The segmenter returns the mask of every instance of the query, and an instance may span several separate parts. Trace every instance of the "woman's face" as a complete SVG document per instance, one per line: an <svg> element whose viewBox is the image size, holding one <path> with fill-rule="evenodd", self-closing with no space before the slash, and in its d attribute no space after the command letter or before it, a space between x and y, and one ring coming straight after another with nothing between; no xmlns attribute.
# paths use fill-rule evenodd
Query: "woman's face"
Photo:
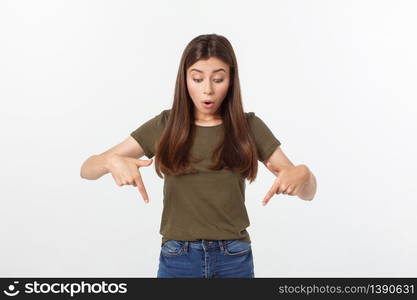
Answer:
<svg viewBox="0 0 417 300"><path fill-rule="evenodd" d="M195 107L196 119L206 118L210 116L218 116L221 105L228 91L230 79L230 73L229 66L221 60L215 57L211 57L206 60L199 60L187 69L187 88ZM206 101L212 101L211 105L207 106L203 103Z"/></svg>

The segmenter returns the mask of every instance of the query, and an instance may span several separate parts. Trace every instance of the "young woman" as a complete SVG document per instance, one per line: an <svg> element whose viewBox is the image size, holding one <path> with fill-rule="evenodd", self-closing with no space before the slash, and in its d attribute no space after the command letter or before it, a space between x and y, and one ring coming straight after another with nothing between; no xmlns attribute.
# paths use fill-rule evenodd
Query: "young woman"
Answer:
<svg viewBox="0 0 417 300"><path fill-rule="evenodd" d="M202 277L206 278L245 277L254 277L254 267L250 236L246 229L250 224L245 205L245 179L253 182L257 174L258 160L264 163L271 172L277 176L275 182L266 195L263 201L264 206L274 194L296 195L304 200L313 200L316 188L315 177L305 165L294 166L280 148L280 142L261 119L252 112L244 112L241 97L237 61L231 44L225 37L214 34L197 36L188 44L183 53L177 76L173 105L142 124L124 141L103 153L89 158L82 166L81 178L96 179L109 172L119 186L130 184L137 187L147 204L148 196L138 168L150 166L155 155L155 169L158 176L164 179L164 197L160 231L162 238L157 277ZM139 160L145 154L150 160Z"/></svg>

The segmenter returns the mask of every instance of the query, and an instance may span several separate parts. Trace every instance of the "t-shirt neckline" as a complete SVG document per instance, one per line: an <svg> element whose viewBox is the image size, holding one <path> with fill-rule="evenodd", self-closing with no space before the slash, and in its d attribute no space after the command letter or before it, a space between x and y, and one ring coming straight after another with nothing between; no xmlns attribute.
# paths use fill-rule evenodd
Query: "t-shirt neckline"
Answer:
<svg viewBox="0 0 417 300"><path fill-rule="evenodd" d="M203 126L194 124L194 126L201 128L212 128L219 127L223 125L223 123L220 123L220 124L212 126Z"/></svg>

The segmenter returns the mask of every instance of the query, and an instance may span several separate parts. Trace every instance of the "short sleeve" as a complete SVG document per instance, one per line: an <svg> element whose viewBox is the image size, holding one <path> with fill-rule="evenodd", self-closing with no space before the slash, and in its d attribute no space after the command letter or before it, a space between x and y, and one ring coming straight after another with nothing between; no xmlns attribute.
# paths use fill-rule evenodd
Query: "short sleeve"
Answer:
<svg viewBox="0 0 417 300"><path fill-rule="evenodd" d="M150 119L141 125L136 129L130 133L130 136L134 138L137 141L144 151L145 155L150 159L155 155L156 145L157 141L158 141L164 126L165 122L165 118L167 111L166 109L159 114Z"/></svg>
<svg viewBox="0 0 417 300"><path fill-rule="evenodd" d="M252 135L255 141L256 146L258 153L258 160L262 162L269 158L276 148L282 144L274 135L268 127L263 121L262 119L256 116L254 112L248 112L247 115L249 125L252 132Z"/></svg>

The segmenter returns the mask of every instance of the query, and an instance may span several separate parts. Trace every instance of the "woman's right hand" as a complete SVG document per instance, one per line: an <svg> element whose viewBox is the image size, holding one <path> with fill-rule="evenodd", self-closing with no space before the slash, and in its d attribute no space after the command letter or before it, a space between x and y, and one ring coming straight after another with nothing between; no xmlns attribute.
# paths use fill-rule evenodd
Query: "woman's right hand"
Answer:
<svg viewBox="0 0 417 300"><path fill-rule="evenodd" d="M150 166L152 162L152 159L144 160L137 159L114 154L109 157L108 166L109 171L113 177L118 186L129 185L137 186L139 191L146 204L149 202L149 198L147 194L145 186L144 186L140 172L138 168Z"/></svg>

